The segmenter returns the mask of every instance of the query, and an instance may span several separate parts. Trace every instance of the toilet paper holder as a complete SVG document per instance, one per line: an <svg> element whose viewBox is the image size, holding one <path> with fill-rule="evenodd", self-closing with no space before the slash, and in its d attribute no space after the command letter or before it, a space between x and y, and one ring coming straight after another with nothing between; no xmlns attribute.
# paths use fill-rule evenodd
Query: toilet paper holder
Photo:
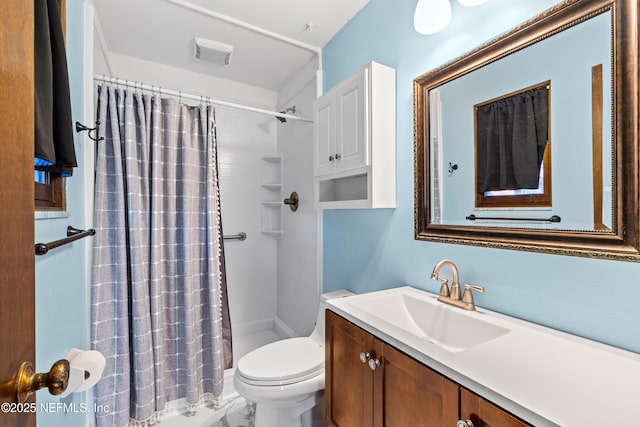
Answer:
<svg viewBox="0 0 640 427"><path fill-rule="evenodd" d="M14 374L12 379L0 383L0 398L10 399L15 403L24 403L36 391L46 387L52 395L58 395L63 393L66 389L68 384L70 369L70 362L64 358L55 362L48 373L35 373L33 366L30 362L23 362L19 368Z"/></svg>

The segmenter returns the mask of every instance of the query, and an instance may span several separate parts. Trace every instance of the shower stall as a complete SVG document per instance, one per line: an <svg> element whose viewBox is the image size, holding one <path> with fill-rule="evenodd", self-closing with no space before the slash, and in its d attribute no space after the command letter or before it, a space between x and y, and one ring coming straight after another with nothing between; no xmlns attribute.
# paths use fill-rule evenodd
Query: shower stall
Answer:
<svg viewBox="0 0 640 427"><path fill-rule="evenodd" d="M313 201L313 126L310 122L282 118L260 112L249 111L226 105L216 105L219 181L224 236L246 235L245 239L224 239L229 307L232 328L234 365L246 353L269 342L288 337L308 335L313 330L321 288L318 263L319 236L319 215ZM309 67L305 76L278 92L271 91L128 57L118 57L118 77L142 88L143 84L199 95L205 100L209 97L283 113L305 117L313 117L313 101L316 97L315 64ZM261 223L264 219L261 214L263 185L261 178L264 158L281 157L282 171L280 193L286 197L294 191L299 195L299 208L295 212L282 204L282 234L265 233ZM226 371L220 409L203 407L195 414L186 414L177 407L161 421L163 426L186 425L183 416L190 415L188 425L214 425L229 409L239 405L232 382L233 368ZM101 62L100 45L95 44L94 67L97 76L109 69ZM183 99L184 103L196 105L198 101Z"/></svg>

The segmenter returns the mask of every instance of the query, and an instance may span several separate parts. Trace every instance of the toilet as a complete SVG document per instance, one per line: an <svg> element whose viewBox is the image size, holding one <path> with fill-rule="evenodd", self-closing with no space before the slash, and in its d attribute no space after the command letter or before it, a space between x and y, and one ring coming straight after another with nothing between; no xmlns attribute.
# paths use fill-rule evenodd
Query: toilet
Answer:
<svg viewBox="0 0 640 427"><path fill-rule="evenodd" d="M248 401L256 403L255 427L311 427L315 425L323 425L323 404L325 372L324 366L325 304L327 300L353 295L350 291L338 290L321 295L315 328L310 336L286 339L268 344L247 354L238 361L234 376L234 385L237 392Z"/></svg>

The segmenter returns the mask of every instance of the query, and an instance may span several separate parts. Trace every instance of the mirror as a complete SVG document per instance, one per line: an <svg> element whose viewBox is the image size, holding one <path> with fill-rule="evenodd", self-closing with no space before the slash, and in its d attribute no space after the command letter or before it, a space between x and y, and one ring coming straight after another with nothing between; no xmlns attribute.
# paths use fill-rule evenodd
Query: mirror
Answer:
<svg viewBox="0 0 640 427"><path fill-rule="evenodd" d="M640 238L638 234L638 75L637 2L633 0L565 0L531 20L453 61L414 79L415 161L415 239L633 261L640 261ZM527 101L535 91L544 95L541 101ZM501 113L489 117L488 110L497 110ZM515 103L517 114L506 107ZM529 183L517 180L525 174ZM538 143L526 140L537 137Z"/></svg>

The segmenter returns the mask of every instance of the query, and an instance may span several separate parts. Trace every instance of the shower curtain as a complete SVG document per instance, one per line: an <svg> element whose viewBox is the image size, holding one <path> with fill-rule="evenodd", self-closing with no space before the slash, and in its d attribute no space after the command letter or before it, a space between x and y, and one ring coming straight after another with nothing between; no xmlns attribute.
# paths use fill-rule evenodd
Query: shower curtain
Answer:
<svg viewBox="0 0 640 427"><path fill-rule="evenodd" d="M98 117L104 139L97 146L94 224L96 231L94 242L91 292L92 346L106 357L107 364L102 378L95 387L96 418L97 426L145 425L154 421L170 402L184 399L192 411L200 401L215 401L222 391L224 369L231 366L231 339L226 290L223 243L220 213L214 111L211 106L190 107L175 99L164 99L106 85L98 86Z"/></svg>

